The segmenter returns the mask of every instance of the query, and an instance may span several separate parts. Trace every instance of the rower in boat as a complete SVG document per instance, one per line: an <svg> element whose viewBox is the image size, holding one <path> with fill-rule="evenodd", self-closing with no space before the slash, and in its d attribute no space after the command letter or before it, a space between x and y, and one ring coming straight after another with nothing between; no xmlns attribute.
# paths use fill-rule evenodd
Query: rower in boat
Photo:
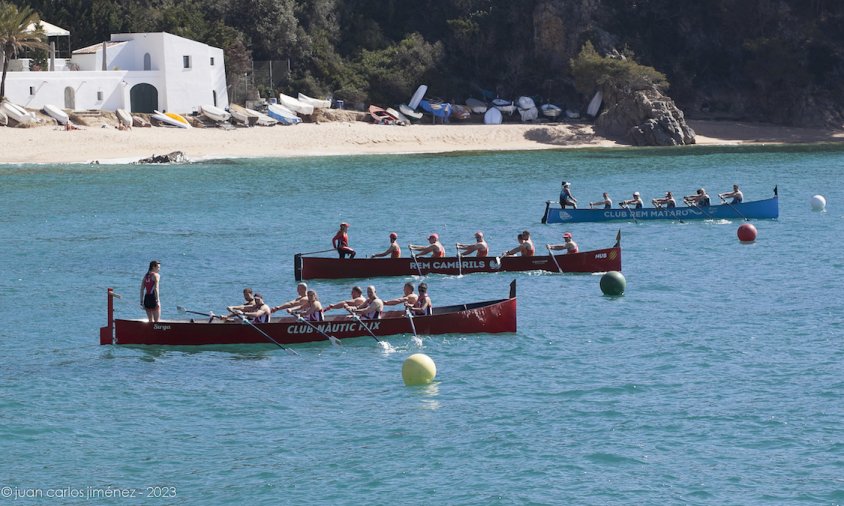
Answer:
<svg viewBox="0 0 844 506"><path fill-rule="evenodd" d="M590 202L589 205L591 209L595 206L603 206L604 209L612 209L612 201L609 196L607 192L603 192L603 199L599 201L595 202Z"/></svg>
<svg viewBox="0 0 844 506"><path fill-rule="evenodd" d="M671 191L667 191L664 197L660 198L656 198L652 199L652 203L656 208L660 208L664 207L669 208L676 208L676 201Z"/></svg>
<svg viewBox="0 0 844 506"><path fill-rule="evenodd" d="M477 231L474 235L477 243L471 244L467 244L457 243L456 245L459 250L461 250L461 256L467 256L475 252L477 257L487 257L489 249L482 231Z"/></svg>
<svg viewBox="0 0 844 506"><path fill-rule="evenodd" d="M633 193L633 198L625 200L619 202L620 207L633 207L639 209L643 207L643 202L641 198L640 193L637 191Z"/></svg>
<svg viewBox="0 0 844 506"><path fill-rule="evenodd" d="M338 231L332 239L332 245L338 252L340 259L345 258L348 254L349 258L354 258L356 254L355 250L349 247L348 233L349 224L345 222L342 222Z"/></svg>
<svg viewBox="0 0 844 506"><path fill-rule="evenodd" d="M699 188L694 195L686 196L683 197L684 202L688 205L694 207L710 207L710 197L706 192L704 188Z"/></svg>
<svg viewBox="0 0 844 506"><path fill-rule="evenodd" d="M401 249L397 242L397 233L393 232L389 234L390 244L384 252L376 254L371 255L371 258L376 258L385 257L389 255L391 259L392 258L401 258Z"/></svg>
<svg viewBox="0 0 844 506"><path fill-rule="evenodd" d="M571 232L566 232L563 234L564 244L552 245L549 244L545 246L550 250L565 250L567 254L571 254L578 253L578 247L572 236Z"/></svg>
<svg viewBox="0 0 844 506"><path fill-rule="evenodd" d="M373 320L380 319L383 311L384 305L383 301L378 297L374 285L367 286L367 297L363 304L358 306L345 305L344 308L352 314L357 316L362 319Z"/></svg>
<svg viewBox="0 0 844 506"><path fill-rule="evenodd" d="M269 323L272 312L269 306L265 303L261 294L257 293L254 296L254 305L252 310L248 311L235 310L234 313L248 319L251 323Z"/></svg>
<svg viewBox="0 0 844 506"><path fill-rule="evenodd" d="M331 304L325 307L324 311L330 311L328 310L343 308L347 306L357 307L361 305L367 300L363 297L361 288L357 286L353 286L351 290L351 299L346 300Z"/></svg>
<svg viewBox="0 0 844 506"><path fill-rule="evenodd" d="M227 306L227 309L230 313L224 317L227 321L236 315L235 310L246 311L251 310L254 305L254 301L253 290L248 287L243 289L243 293L244 301L242 304L238 305Z"/></svg>
<svg viewBox="0 0 844 506"><path fill-rule="evenodd" d="M731 198L733 199L729 204L739 204L743 202L743 194L740 189L738 184L733 184L733 190L729 192L721 193L720 192L719 197L722 201L726 201L727 198Z"/></svg>
<svg viewBox="0 0 844 506"><path fill-rule="evenodd" d="M414 315L425 316L433 315L433 305L427 291L427 284L423 282L419 284L418 290L419 294L417 300L413 304L407 303L405 305Z"/></svg>
<svg viewBox="0 0 844 506"><path fill-rule="evenodd" d="M519 242L518 246L504 253L504 256L512 256L518 254L522 256L534 256L535 251L535 247L530 236L530 231L525 230L517 235L517 239Z"/></svg>
<svg viewBox="0 0 844 506"><path fill-rule="evenodd" d="M411 306L416 303L418 299L418 295L414 291L414 285L410 282L405 282L403 289L403 296L395 299L384 301L384 306L389 306L403 304L410 304Z"/></svg>
<svg viewBox="0 0 844 506"><path fill-rule="evenodd" d="M577 207L577 200L573 196L570 190L570 183L563 181L560 195L559 200L561 208L564 209L568 206L574 209L578 208Z"/></svg>
<svg viewBox="0 0 844 506"><path fill-rule="evenodd" d="M271 308L271 312L276 312L280 310L284 310L298 307L307 302L307 283L302 282L297 285L297 297L289 301L277 306Z"/></svg>
<svg viewBox="0 0 844 506"><path fill-rule="evenodd" d="M416 256L418 257L430 254L432 258L440 258L445 256L445 250L439 240L438 234L432 233L428 238L429 246L409 245L410 250L417 252Z"/></svg>
<svg viewBox="0 0 844 506"><path fill-rule="evenodd" d="M310 288L307 292L308 303L297 308L287 309L288 313L299 316L308 321L316 322L319 321L324 321L324 312L322 304L319 300L317 292Z"/></svg>

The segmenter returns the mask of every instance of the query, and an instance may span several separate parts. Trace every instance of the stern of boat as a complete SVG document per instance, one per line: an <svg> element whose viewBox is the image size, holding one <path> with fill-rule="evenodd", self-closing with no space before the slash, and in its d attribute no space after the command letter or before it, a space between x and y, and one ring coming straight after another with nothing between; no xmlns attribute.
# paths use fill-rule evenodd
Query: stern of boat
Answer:
<svg viewBox="0 0 844 506"><path fill-rule="evenodd" d="M113 288L108 288L107 294L107 326L100 328L100 345L105 345L116 344L116 337L114 331L114 306L113 301L114 297L121 297L113 292Z"/></svg>

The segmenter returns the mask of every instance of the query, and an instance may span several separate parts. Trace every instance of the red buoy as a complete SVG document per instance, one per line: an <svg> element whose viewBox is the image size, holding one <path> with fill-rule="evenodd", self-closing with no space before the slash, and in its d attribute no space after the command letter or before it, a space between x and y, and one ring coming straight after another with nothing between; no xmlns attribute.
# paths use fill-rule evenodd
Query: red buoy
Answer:
<svg viewBox="0 0 844 506"><path fill-rule="evenodd" d="M748 223L744 223L738 228L737 233L738 239L742 242L754 242L757 236L757 230L754 225Z"/></svg>

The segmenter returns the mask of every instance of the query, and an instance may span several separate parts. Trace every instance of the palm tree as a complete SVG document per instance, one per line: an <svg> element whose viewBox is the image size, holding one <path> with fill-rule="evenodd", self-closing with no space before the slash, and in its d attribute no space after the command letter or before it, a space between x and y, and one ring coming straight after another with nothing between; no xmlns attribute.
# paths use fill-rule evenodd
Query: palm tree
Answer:
<svg viewBox="0 0 844 506"><path fill-rule="evenodd" d="M5 2L0 2L0 53L2 53L2 79L0 79L0 101L4 100L6 76L10 59L20 51L27 48L34 49L47 49L48 47L44 41L45 33L39 25L40 21L38 14L28 7L19 8L12 4ZM34 25L35 29L29 30L29 25Z"/></svg>

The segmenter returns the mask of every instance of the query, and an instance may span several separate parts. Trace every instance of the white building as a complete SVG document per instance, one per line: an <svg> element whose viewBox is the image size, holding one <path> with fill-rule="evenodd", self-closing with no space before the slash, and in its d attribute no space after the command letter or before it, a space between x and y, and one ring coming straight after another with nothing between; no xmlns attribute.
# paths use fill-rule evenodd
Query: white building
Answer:
<svg viewBox="0 0 844 506"><path fill-rule="evenodd" d="M223 50L167 33L135 33L131 34L113 34L110 41L74 51L69 61L57 60L49 66L55 71L30 71L27 65L18 65L21 71L7 73L6 95L9 100L24 107L38 109L47 103L75 110L100 109L112 111L120 108L136 112L150 112L160 110L181 113L192 113L201 105L214 105L224 108L228 106Z"/></svg>

